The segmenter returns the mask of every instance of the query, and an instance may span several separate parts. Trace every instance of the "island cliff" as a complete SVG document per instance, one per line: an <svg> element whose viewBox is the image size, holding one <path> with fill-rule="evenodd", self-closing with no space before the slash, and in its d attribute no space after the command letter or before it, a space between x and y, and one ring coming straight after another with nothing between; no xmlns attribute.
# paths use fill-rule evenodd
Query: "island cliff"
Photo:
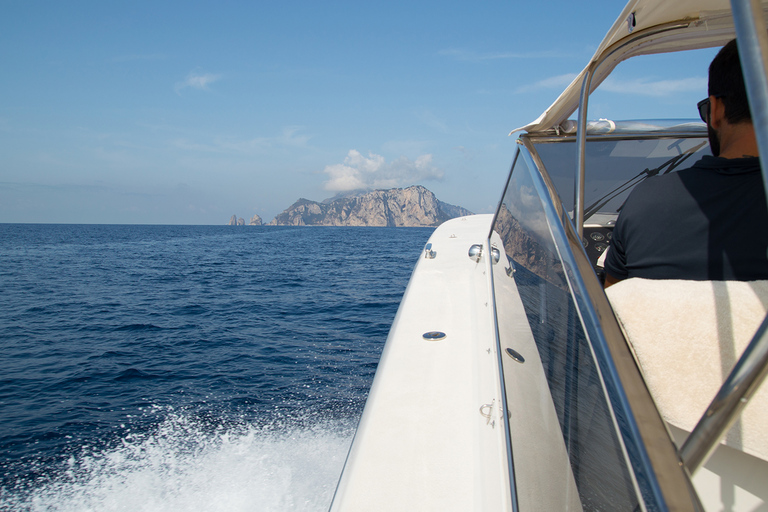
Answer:
<svg viewBox="0 0 768 512"><path fill-rule="evenodd" d="M404 189L377 190L353 196L340 196L320 202L304 199L300 199L272 220L268 225L364 226L411 227L429 227L436 226L449 219L473 213L465 209L439 201L432 192L421 186L412 186Z"/></svg>

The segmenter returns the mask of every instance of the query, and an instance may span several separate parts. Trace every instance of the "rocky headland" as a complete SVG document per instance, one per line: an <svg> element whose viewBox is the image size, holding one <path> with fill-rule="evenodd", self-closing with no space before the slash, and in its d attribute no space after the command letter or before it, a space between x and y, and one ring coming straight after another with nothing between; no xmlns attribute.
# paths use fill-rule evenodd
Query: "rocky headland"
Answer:
<svg viewBox="0 0 768 512"><path fill-rule="evenodd" d="M272 225L321 226L370 226L393 227L434 227L449 219L473 214L464 208L439 201L434 194L423 186L413 186L401 189L378 190L341 195L319 202L303 199L298 200L267 224ZM228 225L245 225L245 220L233 215ZM262 225L262 219L255 215L251 220L250 225Z"/></svg>

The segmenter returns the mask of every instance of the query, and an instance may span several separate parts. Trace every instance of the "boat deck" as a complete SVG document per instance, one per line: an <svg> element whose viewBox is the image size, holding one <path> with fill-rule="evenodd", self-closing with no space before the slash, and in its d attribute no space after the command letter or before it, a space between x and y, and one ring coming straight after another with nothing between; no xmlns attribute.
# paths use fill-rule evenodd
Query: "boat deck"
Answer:
<svg viewBox="0 0 768 512"><path fill-rule="evenodd" d="M499 422L500 406L497 360L486 258L475 261L468 256L470 245L484 244L492 219L492 215L479 215L452 220L438 227L429 240L435 258L427 258L425 250L419 259L392 327L331 510L508 510L510 502L503 423ZM437 331L445 334L444 339L425 339L424 334Z"/></svg>

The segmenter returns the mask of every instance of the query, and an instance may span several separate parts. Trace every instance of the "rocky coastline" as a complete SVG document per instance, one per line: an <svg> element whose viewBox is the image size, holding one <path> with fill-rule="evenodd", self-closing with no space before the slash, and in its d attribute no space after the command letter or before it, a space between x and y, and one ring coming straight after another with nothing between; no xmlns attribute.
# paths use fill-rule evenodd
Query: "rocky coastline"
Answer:
<svg viewBox="0 0 768 512"><path fill-rule="evenodd" d="M439 201L434 194L423 186L410 186L412 187L360 192L356 194L341 195L319 202L301 198L274 218L266 225L321 226L369 226L392 227L434 227L449 219L472 214L469 210ZM246 226L245 219L232 215L228 225ZM263 221L257 214L251 218L249 225L264 225Z"/></svg>

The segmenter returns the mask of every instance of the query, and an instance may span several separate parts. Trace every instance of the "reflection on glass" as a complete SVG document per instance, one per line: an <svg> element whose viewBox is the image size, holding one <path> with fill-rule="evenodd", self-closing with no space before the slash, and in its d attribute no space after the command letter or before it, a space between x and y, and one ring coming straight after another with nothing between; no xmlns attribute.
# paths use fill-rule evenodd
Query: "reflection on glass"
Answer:
<svg viewBox="0 0 768 512"><path fill-rule="evenodd" d="M519 294L535 342L554 406L583 510L634 510L638 502L597 368L564 272L564 262L560 257L548 223L559 221L546 217L541 198L536 191L531 173L523 158L518 155L493 228L502 240L507 257L514 266L516 272L494 275L494 280L513 278L516 286L511 289ZM502 317L516 299L503 296L511 288L496 285L497 314ZM510 323L499 319L502 346L515 346L515 338L520 333L503 331L502 327ZM534 442L530 440L516 440L513 433L512 448L514 453L516 442ZM508 358L503 358L503 365L518 364ZM514 396L514 390L507 389L507 396Z"/></svg>

